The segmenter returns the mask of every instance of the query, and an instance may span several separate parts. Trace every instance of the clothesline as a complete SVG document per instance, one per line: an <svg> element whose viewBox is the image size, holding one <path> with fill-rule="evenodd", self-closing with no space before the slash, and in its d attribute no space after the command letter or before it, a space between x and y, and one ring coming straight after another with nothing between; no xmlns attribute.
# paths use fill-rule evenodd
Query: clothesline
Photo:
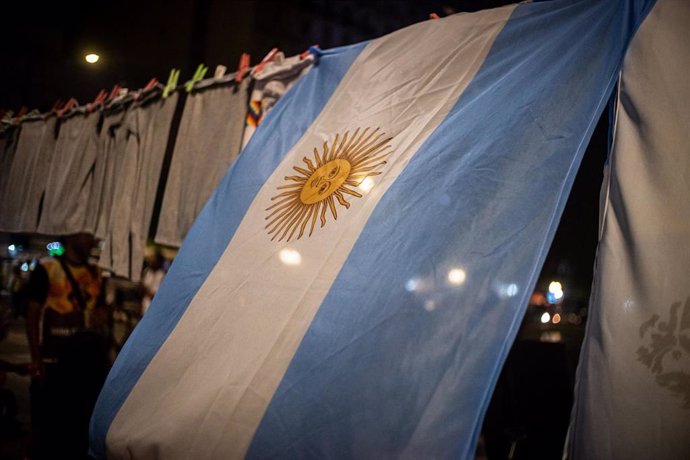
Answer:
<svg viewBox="0 0 690 460"><path fill-rule="evenodd" d="M203 79L206 69L199 67L191 85L177 85L172 74L166 86L153 80L144 88L134 91L114 88L107 98L103 90L93 103L82 105L71 99L65 106L46 113L5 120L1 135L2 171L0 177L0 231L60 235L83 232L92 234L103 241L99 265L117 275L138 280L143 264L144 247L150 234L158 244L176 247L180 245L209 196L269 110L311 67L316 51L286 58L280 51L273 50L260 64L217 77ZM178 131L171 130L178 104L183 104ZM159 211L156 229L151 228L155 205ZM172 80L174 89L164 98Z"/></svg>

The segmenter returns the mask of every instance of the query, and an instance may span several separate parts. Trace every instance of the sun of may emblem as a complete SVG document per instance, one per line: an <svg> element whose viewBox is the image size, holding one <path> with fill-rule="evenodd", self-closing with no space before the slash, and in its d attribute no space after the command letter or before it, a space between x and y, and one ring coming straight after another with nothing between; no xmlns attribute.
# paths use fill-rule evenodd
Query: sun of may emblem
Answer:
<svg viewBox="0 0 690 460"><path fill-rule="evenodd" d="M379 128L361 130L357 128L352 134L348 131L341 135L337 134L331 142L324 142L320 153L317 147L313 151L313 160L305 156L302 160L305 166L293 166L298 175L284 177L286 184L276 187L281 192L271 198L273 204L267 208L266 228L273 239L290 241L294 237L299 240L309 227L308 236L312 235L318 218L322 228L326 223L329 210L334 220L338 218L336 201L346 209L350 207L349 197L361 198L362 194L356 190L369 177L381 174L380 168L387 163L385 159L391 152L389 143L392 138L381 132Z"/></svg>

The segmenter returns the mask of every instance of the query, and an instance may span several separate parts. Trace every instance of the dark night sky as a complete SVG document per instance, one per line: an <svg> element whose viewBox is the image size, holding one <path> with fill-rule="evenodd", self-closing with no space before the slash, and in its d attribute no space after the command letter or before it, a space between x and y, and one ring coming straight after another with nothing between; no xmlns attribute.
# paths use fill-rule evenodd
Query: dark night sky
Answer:
<svg viewBox="0 0 690 460"><path fill-rule="evenodd" d="M376 0L370 1L340 0L255 1L191 0L159 1L105 0L96 2L52 2L38 5L34 2L16 2L11 6L3 5L0 54L0 108L17 110L21 105L48 110L56 99L74 97L83 103L88 102L103 88L108 89L117 83L130 88L142 87L152 76L164 81L172 67L182 68L181 82L190 78L198 63L203 62L213 70L218 63L233 71L243 50L249 52L255 64L275 45L288 55L297 54L315 43L325 48L349 44L376 37L427 18L429 13L435 12L442 16L453 12L470 11L512 3L508 1L425 1ZM608 123L606 117L599 124L583 162L542 275L543 280L553 277L570 278L585 296L589 288L597 236L598 195L606 149ZM103 57L97 66L85 64L83 57L88 50L95 50Z"/></svg>

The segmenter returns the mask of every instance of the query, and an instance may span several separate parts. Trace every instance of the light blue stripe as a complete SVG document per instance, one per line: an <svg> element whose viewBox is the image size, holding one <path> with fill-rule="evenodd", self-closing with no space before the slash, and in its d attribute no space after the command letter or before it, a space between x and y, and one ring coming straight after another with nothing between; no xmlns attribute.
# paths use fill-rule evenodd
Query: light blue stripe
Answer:
<svg viewBox="0 0 690 460"><path fill-rule="evenodd" d="M317 65L290 91L285 95L267 115L242 153L231 167L195 222L150 308L125 345L107 379L104 389L99 398L91 422L91 453L98 458L105 458L105 438L110 425L132 388L179 320L226 248L256 194L286 154L315 120L354 60L367 43L325 51L320 54Z"/></svg>
<svg viewBox="0 0 690 460"><path fill-rule="evenodd" d="M428 140L379 202L301 343L251 443L248 458L473 458L481 422L501 367L514 338L556 228L584 150L612 88L630 38L652 1L556 1L518 5L476 76L449 115ZM467 278L461 287L450 286L447 275L452 268L464 268Z"/></svg>

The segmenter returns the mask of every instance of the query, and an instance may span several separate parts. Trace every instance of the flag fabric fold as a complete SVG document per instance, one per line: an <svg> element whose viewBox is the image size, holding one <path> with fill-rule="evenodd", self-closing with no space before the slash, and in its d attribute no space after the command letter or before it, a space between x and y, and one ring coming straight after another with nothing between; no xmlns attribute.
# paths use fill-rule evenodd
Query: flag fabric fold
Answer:
<svg viewBox="0 0 690 460"><path fill-rule="evenodd" d="M659 0L637 32L624 61L617 104L617 114L607 177L602 190L603 216L587 330L577 375L576 398L570 429L570 457L576 459L690 459L690 284L687 277L690 270L690 159L688 155L690 116L690 85L687 78L690 61L688 42L690 26L690 4L683 0Z"/></svg>
<svg viewBox="0 0 690 460"><path fill-rule="evenodd" d="M312 70L269 112L196 221L150 309L128 341L109 376L92 418L91 446L94 456L113 458L473 458L481 421L502 363L516 333L591 132L609 96L630 37L650 6L650 1L558 1L522 4L420 23L367 43L321 52Z"/></svg>

